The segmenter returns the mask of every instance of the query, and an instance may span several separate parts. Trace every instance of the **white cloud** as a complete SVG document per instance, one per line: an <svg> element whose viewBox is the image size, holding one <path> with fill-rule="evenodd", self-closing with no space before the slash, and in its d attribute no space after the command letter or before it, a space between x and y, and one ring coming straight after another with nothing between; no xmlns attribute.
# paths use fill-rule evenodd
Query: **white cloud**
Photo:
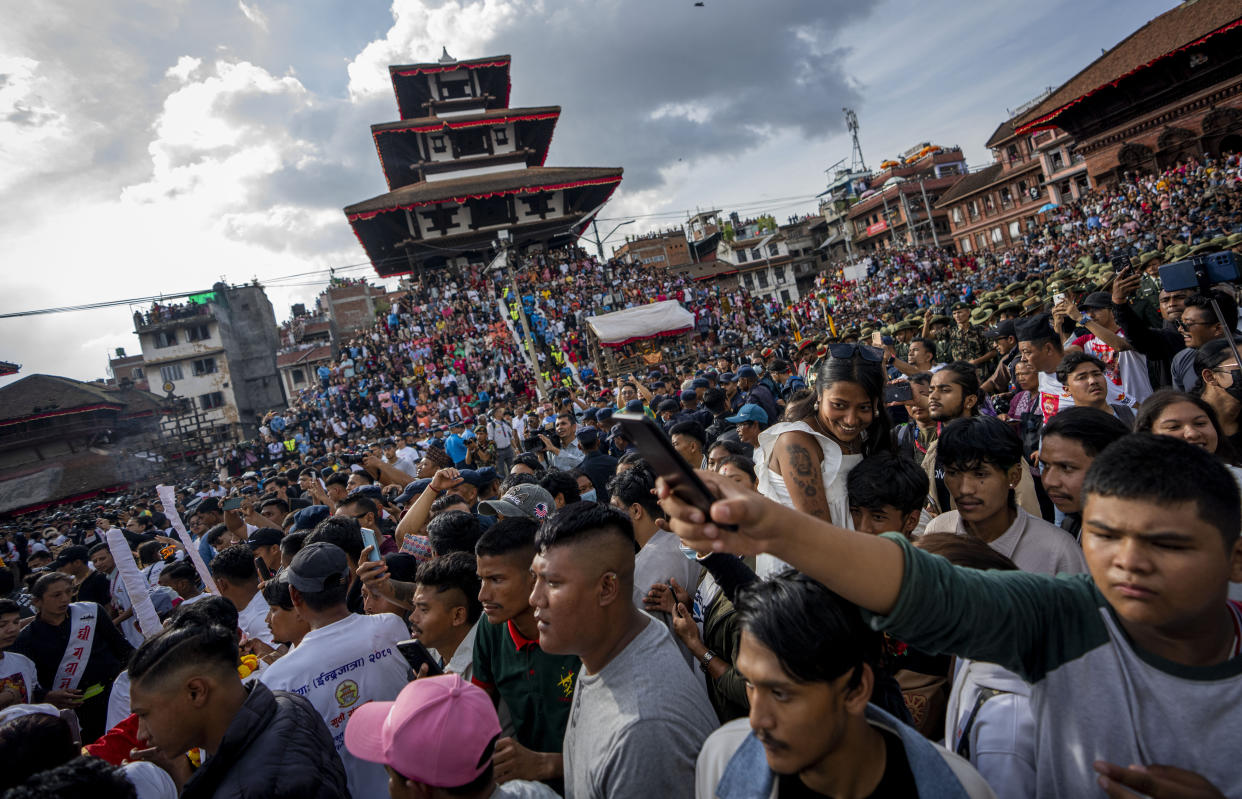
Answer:
<svg viewBox="0 0 1242 799"><path fill-rule="evenodd" d="M355 99L372 94L392 91L387 66L395 64L437 60L445 46L455 58L465 59L489 55L481 50L521 14L537 13L543 10L543 3L538 0L484 0L478 3L467 0L451 0L433 8L418 0L394 0L392 10L395 21L384 38L369 43L348 66L350 96Z"/></svg>
<svg viewBox="0 0 1242 799"><path fill-rule="evenodd" d="M176 64L165 72L166 76L171 77L182 83L189 81L199 69L203 63L201 58L194 57L187 55L183 55L178 60Z"/></svg>
<svg viewBox="0 0 1242 799"><path fill-rule="evenodd" d="M43 172L62 169L66 166L63 156L71 163L80 163L84 156L70 152L74 135L66 115L54 105L52 95L56 90L55 84L42 73L39 62L29 57L0 55L0 192Z"/></svg>
<svg viewBox="0 0 1242 799"><path fill-rule="evenodd" d="M709 120L711 116L711 108L704 102L682 102L680 103L666 103L658 107L648 115L649 119L656 120L666 118L681 118L696 123L703 123Z"/></svg>
<svg viewBox="0 0 1242 799"><path fill-rule="evenodd" d="M249 5L242 0L238 0L238 4L239 8L243 14L249 21L262 30L266 32L268 28L267 18L260 9L256 6Z"/></svg>
<svg viewBox="0 0 1242 799"><path fill-rule="evenodd" d="M154 172L147 182L125 188L120 197L125 203L149 203L173 200L192 205L207 215L247 206L247 187L286 166L295 165L314 155L316 144L293 136L287 125L298 113L311 109L315 100L294 76L277 77L250 63L217 61L208 76L184 83L167 97L155 126L155 137L148 147Z"/></svg>

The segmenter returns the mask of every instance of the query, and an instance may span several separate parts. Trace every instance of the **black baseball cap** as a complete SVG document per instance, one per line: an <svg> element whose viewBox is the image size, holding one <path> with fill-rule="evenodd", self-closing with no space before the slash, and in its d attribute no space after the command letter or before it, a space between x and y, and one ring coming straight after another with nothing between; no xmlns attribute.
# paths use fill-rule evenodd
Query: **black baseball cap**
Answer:
<svg viewBox="0 0 1242 799"><path fill-rule="evenodd" d="M272 528L259 528L252 532L246 542L252 551L258 547L267 546L279 545L283 537L282 531Z"/></svg>
<svg viewBox="0 0 1242 799"><path fill-rule="evenodd" d="M72 545L63 549L53 563L58 567L73 562L78 561L87 562L89 558L88 550L85 546L79 545Z"/></svg>
<svg viewBox="0 0 1242 799"><path fill-rule="evenodd" d="M285 572L285 577L290 586L305 592L316 593L349 584L349 564L346 554L339 546L326 542L315 542L304 547L296 553Z"/></svg>
<svg viewBox="0 0 1242 799"><path fill-rule="evenodd" d="M1090 309L1098 309L1111 308L1113 304L1110 294L1103 292L1092 292L1085 297L1077 306L1079 311L1084 311Z"/></svg>
<svg viewBox="0 0 1242 799"><path fill-rule="evenodd" d="M1010 319L999 323L993 328L985 332L985 336L991 339L1012 337L1016 337L1016 326L1014 320Z"/></svg>

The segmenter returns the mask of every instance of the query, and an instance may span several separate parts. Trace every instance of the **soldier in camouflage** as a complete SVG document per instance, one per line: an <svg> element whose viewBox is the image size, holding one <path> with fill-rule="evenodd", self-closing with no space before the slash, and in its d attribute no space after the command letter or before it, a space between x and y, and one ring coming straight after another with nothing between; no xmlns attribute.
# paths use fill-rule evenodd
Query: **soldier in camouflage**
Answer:
<svg viewBox="0 0 1242 799"><path fill-rule="evenodd" d="M953 306L952 313L955 324L947 330L936 336L940 358L945 362L968 361L977 368L982 366L997 356L995 351L990 346L982 330L977 326L970 324L970 306L964 302L958 302ZM932 316L930 309L924 318L924 333L928 332Z"/></svg>

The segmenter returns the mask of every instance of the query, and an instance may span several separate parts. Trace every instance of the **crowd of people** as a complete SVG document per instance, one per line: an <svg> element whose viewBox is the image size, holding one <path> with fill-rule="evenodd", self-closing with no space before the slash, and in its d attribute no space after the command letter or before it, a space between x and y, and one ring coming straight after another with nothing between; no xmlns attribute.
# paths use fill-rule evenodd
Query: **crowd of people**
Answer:
<svg viewBox="0 0 1242 799"><path fill-rule="evenodd" d="M536 256L511 284L478 270L428 274L368 330L349 341L287 409L265 415L258 439L227 452L196 482L14 520L0 548L0 796L235 797L971 797L1217 797L1242 795L1242 773L1232 767L1232 699L1242 697L1242 367L1236 359L1238 280L1188 286L1158 266L1202 254L1242 252L1242 165L1237 157L1188 163L1093 190L1004 250L966 255L919 247L870 255L868 278L851 284L832 272L792 309L571 250ZM585 314L677 298L700 322L686 357L631 374L610 374L585 347ZM630 424L656 425L715 500L701 501L665 453L640 447ZM514 342L524 314L537 344L527 353Z"/></svg>

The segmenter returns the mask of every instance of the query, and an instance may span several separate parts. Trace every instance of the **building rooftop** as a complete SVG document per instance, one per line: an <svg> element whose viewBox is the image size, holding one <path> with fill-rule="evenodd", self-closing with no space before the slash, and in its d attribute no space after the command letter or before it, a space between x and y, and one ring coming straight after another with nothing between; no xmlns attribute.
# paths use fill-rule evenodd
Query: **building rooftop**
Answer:
<svg viewBox="0 0 1242 799"><path fill-rule="evenodd" d="M1003 165L998 162L964 176L954 184L942 195L935 207L944 207L988 185L998 178L1003 169Z"/></svg>
<svg viewBox="0 0 1242 799"><path fill-rule="evenodd" d="M1049 125L1066 109L1106 87L1115 86L1123 79L1135 74L1178 52L1200 44L1210 37L1242 25L1242 7L1237 0L1190 0L1181 3L1142 26L1071 78L1043 101L1016 120L1016 132L1020 134Z"/></svg>
<svg viewBox="0 0 1242 799"><path fill-rule="evenodd" d="M97 406L113 407L122 410L125 415L155 410L159 407L159 397L144 391L110 389L100 384L88 383L64 377L44 374L32 374L0 388L0 426L36 418L50 417Z"/></svg>
<svg viewBox="0 0 1242 799"><path fill-rule="evenodd" d="M449 200L461 201L485 194L491 196L510 193L521 193L533 190L553 190L591 184L619 182L622 176L622 168L531 167L512 171L472 176L429 183L412 184L347 207L343 210L351 222L360 218L369 218L383 212L402 210Z"/></svg>
<svg viewBox="0 0 1242 799"><path fill-rule="evenodd" d="M1002 122L984 144L990 149L996 147L1004 141L1014 136L1014 120L1011 118Z"/></svg>
<svg viewBox="0 0 1242 799"><path fill-rule="evenodd" d="M0 389L0 423L12 423L33 417L49 416L91 406L108 405L120 408L122 403L116 394L100 386L52 375L33 374L16 381Z"/></svg>
<svg viewBox="0 0 1242 799"><path fill-rule="evenodd" d="M277 357L277 368L284 368L306 363L316 363L323 360L330 360L332 356L332 347L327 345L308 346L279 353Z"/></svg>
<svg viewBox="0 0 1242 799"><path fill-rule="evenodd" d="M31 512L64 502L88 499L102 492L114 492L134 482L144 479L154 472L157 465L145 459L119 453L83 452L49 461L41 461L27 470L19 471L0 483L0 513Z"/></svg>

